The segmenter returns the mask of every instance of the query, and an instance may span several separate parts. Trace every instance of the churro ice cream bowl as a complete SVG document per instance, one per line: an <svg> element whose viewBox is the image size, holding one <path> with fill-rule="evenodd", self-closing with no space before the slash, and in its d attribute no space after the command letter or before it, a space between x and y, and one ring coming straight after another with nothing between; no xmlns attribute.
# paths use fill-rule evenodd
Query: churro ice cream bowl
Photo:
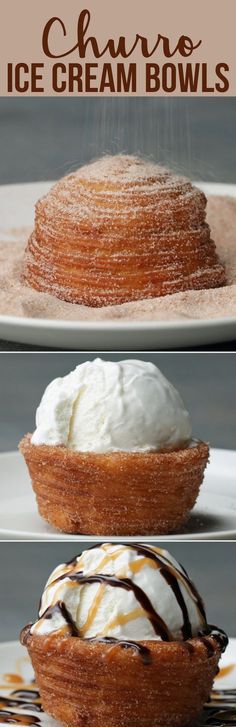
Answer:
<svg viewBox="0 0 236 727"><path fill-rule="evenodd" d="M114 727L125 724L129 727L184 727L199 715L210 693L220 657L227 645L227 637L222 630L208 625L202 599L186 572L168 552L151 544L115 544L105 543L86 551L69 563L56 568L47 582L41 601L38 620L24 628L20 639L27 648L34 668L44 710L69 727L82 727L89 724L93 727L102 727L105 722Z"/></svg>
<svg viewBox="0 0 236 727"><path fill-rule="evenodd" d="M53 380L47 388L37 411L35 432L24 436L19 448L25 459L37 500L39 512L51 525L64 532L103 535L132 535L161 534L178 531L186 521L199 493L209 455L208 443L193 439L189 415L178 392L153 363L133 359L116 362L112 362L96 359L82 364L65 377Z"/></svg>

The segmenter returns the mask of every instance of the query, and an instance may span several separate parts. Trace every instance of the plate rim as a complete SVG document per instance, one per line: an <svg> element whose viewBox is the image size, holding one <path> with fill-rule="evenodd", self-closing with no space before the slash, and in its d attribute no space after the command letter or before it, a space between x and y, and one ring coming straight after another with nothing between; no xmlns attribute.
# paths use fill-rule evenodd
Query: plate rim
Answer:
<svg viewBox="0 0 236 727"><path fill-rule="evenodd" d="M164 330L170 331L173 329L178 330L199 329L216 328L223 325L226 329L236 325L236 316L231 316L210 319L194 318L184 319L152 321L130 321L126 320L121 324L119 320L106 321L69 321L66 319L55 319L35 318L19 316L15 316L4 314L0 314L0 324L17 325L18 328L28 328L41 329L53 327L55 330L66 329L69 331L93 331L108 330L121 332L125 330L133 330L137 332L145 330L153 331Z"/></svg>

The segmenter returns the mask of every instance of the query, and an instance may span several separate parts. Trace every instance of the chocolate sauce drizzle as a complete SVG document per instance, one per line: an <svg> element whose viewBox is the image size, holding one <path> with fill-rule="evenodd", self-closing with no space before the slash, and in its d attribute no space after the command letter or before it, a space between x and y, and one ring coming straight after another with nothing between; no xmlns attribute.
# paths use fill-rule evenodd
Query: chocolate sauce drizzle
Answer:
<svg viewBox="0 0 236 727"><path fill-rule="evenodd" d="M223 652L226 648L228 641L226 634L222 631L213 626L207 625L205 611L202 599L194 585L190 580L185 570L179 570L165 555L154 550L147 545L135 544L129 544L128 548L131 548L141 555L154 561L158 567L159 571L170 587L182 612L183 620L182 632L184 643L192 638L192 630L187 607L180 587L179 580L183 581L189 590L196 604L203 623L203 628L198 633L207 651L209 658L214 655L214 646L208 637L215 640ZM56 578L54 584L66 578L82 585L94 583L104 583L115 588L121 588L134 593L136 599L145 612L156 634L163 641L172 641L173 637L166 624L154 608L150 600L144 591L129 578L119 578L113 575L103 574L84 575L82 570L75 573L64 573ZM55 605L46 609L41 618L51 619L55 611L60 611L69 628L71 636L81 637L79 631L63 601L58 601ZM147 664L147 650L145 646L145 654L142 653L141 644L137 642L113 639L112 643L116 643L125 648L134 648L142 657ZM94 637L92 641L99 640L105 643L112 640L107 637L101 639ZM67 565L76 565L77 557L70 561ZM190 643L188 653L192 653L193 647ZM176 571L179 577L176 576Z"/></svg>
<svg viewBox="0 0 236 727"><path fill-rule="evenodd" d="M110 586L118 588L122 588L125 590L133 592L136 598L146 613L147 617L150 621L156 634L161 637L162 640L167 641L173 640L166 624L155 610L148 597L142 589L129 578L117 578L113 576L101 574L97 574L86 576L79 574L74 574L69 577L71 581L75 581L81 584L98 583L104 583Z"/></svg>
<svg viewBox="0 0 236 727"><path fill-rule="evenodd" d="M34 725L38 726L40 723L40 718L39 718L35 715L29 716L31 715L24 715L7 710L1 710L0 708L0 723L11 724L20 724L25 726L23 727Z"/></svg>
<svg viewBox="0 0 236 727"><path fill-rule="evenodd" d="M50 620L56 612L59 612L62 616L66 622L69 627L71 636L74 636L79 637L79 633L78 629L67 608L63 601L60 600L53 606L47 608L43 615L43 618Z"/></svg>
<svg viewBox="0 0 236 727"><path fill-rule="evenodd" d="M146 665L151 663L151 657L150 650L140 642L130 641L124 640L120 640L113 637L91 637L93 638L84 639L90 642L99 642L109 644L119 645L122 648L127 649L131 648L139 654L145 666Z"/></svg>
<svg viewBox="0 0 236 727"><path fill-rule="evenodd" d="M41 724L41 718L34 713L44 713L40 699L39 691L36 689L27 689L21 688L10 692L9 696L5 697L0 694L0 723L11 724L19 724L25 727L30 727L30 725L37 727ZM34 714L26 714L26 712L31 712Z"/></svg>
<svg viewBox="0 0 236 727"><path fill-rule="evenodd" d="M206 615L203 602L195 586L189 578L185 570L179 570L177 566L172 564L164 554L159 554L146 545L134 544L129 544L129 547L135 550L139 554L154 560L159 567L161 574L170 586L182 611L183 617L183 626L182 630L184 639L188 639L192 637L192 632L187 610L178 581L178 579L175 575L175 571L179 574L190 590L193 597L204 622L206 623Z"/></svg>
<svg viewBox="0 0 236 727"><path fill-rule="evenodd" d="M236 689L216 690L218 689L212 691L211 697L208 703L205 705L202 716L201 725L211 725L211 727L229 727L236 724Z"/></svg>
<svg viewBox="0 0 236 727"><path fill-rule="evenodd" d="M227 636L225 632L220 628L213 625L207 624L206 628L199 631L198 636L202 638L203 642L207 644L210 656L211 654L211 649L214 653L214 649L211 643L207 637L211 636L210 637L216 641L220 648L222 653L225 651L229 641Z"/></svg>

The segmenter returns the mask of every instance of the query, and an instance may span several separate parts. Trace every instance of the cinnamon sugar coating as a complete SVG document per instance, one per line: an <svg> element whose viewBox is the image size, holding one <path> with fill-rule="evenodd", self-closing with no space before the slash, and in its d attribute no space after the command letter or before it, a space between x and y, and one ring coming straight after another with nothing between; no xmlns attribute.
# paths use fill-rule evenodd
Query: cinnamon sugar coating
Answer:
<svg viewBox="0 0 236 727"><path fill-rule="evenodd" d="M63 532L102 535L159 535L177 531L183 526L198 496L209 454L209 447L205 442L192 442L192 446L175 451L148 453L134 453L118 452L101 454L76 452L61 446L37 445L31 444L31 434L24 437L19 446L28 467L40 514L52 525Z"/></svg>
<svg viewBox="0 0 236 727"><path fill-rule="evenodd" d="M69 727L104 727L104 723L112 727L182 727L189 724L200 712L210 693L221 652L219 645L211 637L203 638L199 637L183 642L144 641L140 643L150 651L150 663L144 664L138 653L131 648L123 649L118 642L115 646L94 641L92 642L66 635L51 634L50 636L32 635L24 629L22 641L27 647L32 662L40 692L43 707L46 712Z"/></svg>
<svg viewBox="0 0 236 727"><path fill-rule="evenodd" d="M93 307L121 304L126 302L157 297L192 289L215 288L226 284L225 269L220 262L206 222L206 199L204 194L184 178L175 176L162 167L135 157L121 156L105 157L70 174L55 184L47 195L36 204L35 229L29 239L24 258L23 281L38 291L49 293L63 300Z"/></svg>

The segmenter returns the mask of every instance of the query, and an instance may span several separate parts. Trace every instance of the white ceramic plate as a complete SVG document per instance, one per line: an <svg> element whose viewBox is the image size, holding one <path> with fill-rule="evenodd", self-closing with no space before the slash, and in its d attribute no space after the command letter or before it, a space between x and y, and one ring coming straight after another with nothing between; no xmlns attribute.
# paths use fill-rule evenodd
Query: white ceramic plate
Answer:
<svg viewBox="0 0 236 727"><path fill-rule="evenodd" d="M45 346L63 349L90 350L146 350L169 349L202 345L207 345L236 339L236 317L211 320L182 320L163 322L138 322L134 321L126 322L77 322L58 320L28 318L0 315L0 337L6 340L37 346ZM37 199L48 191L53 182L41 182L27 184L5 185L0 187L1 230L7 238L10 229L28 226L33 226L34 216L34 206ZM212 183L197 183L208 194L227 194L236 197L236 185Z"/></svg>
<svg viewBox="0 0 236 727"><path fill-rule="evenodd" d="M212 449L210 464L207 469L201 492L196 505L184 530L179 534L168 536L168 541L173 540L235 539L236 535L236 451ZM0 454L1 509L0 518L0 539L46 540L58 540L93 541L101 538L84 535L76 536L61 534L47 524L38 514L34 495L31 486L26 466L20 454L15 452ZM167 538L153 536L144 538L148 541L153 540L162 541ZM120 537L112 537L112 541L119 541ZM140 540L140 536L131 538L135 541ZM102 538L109 541L111 537ZM130 540L123 537L122 540Z"/></svg>
<svg viewBox="0 0 236 727"><path fill-rule="evenodd" d="M12 724L19 722L22 727L54 727L63 727L60 723L46 715L45 713L37 710L40 701L38 693L37 687L33 681L34 677L34 673L26 649L17 641L13 642L0 643L0 723L9 727L9 723ZM3 718L6 714L6 720Z"/></svg>
<svg viewBox="0 0 236 727"><path fill-rule="evenodd" d="M35 724L34 717L39 718L38 724L47 727L59 727L59 723L42 712L34 711L34 698L37 704L37 687L32 681L34 674L25 648L17 642L0 643L0 659L1 663L0 672L0 722L4 725L15 722L18 714L21 725ZM221 660L221 670L214 684L215 695L212 692L212 702L207 704L198 726L206 724L218 725L224 727L235 722L236 718L236 697L232 692L236 687L236 638L231 638L227 649ZM213 715L208 719L212 705L220 710L220 721L214 721ZM227 718L227 710L231 704L235 715L233 721L229 722ZM7 710L7 721L3 720L5 715ZM11 700L18 700L18 703L13 704ZM9 700L4 705L3 700ZM225 691L219 694L219 690ZM16 690L26 690L20 692Z"/></svg>

